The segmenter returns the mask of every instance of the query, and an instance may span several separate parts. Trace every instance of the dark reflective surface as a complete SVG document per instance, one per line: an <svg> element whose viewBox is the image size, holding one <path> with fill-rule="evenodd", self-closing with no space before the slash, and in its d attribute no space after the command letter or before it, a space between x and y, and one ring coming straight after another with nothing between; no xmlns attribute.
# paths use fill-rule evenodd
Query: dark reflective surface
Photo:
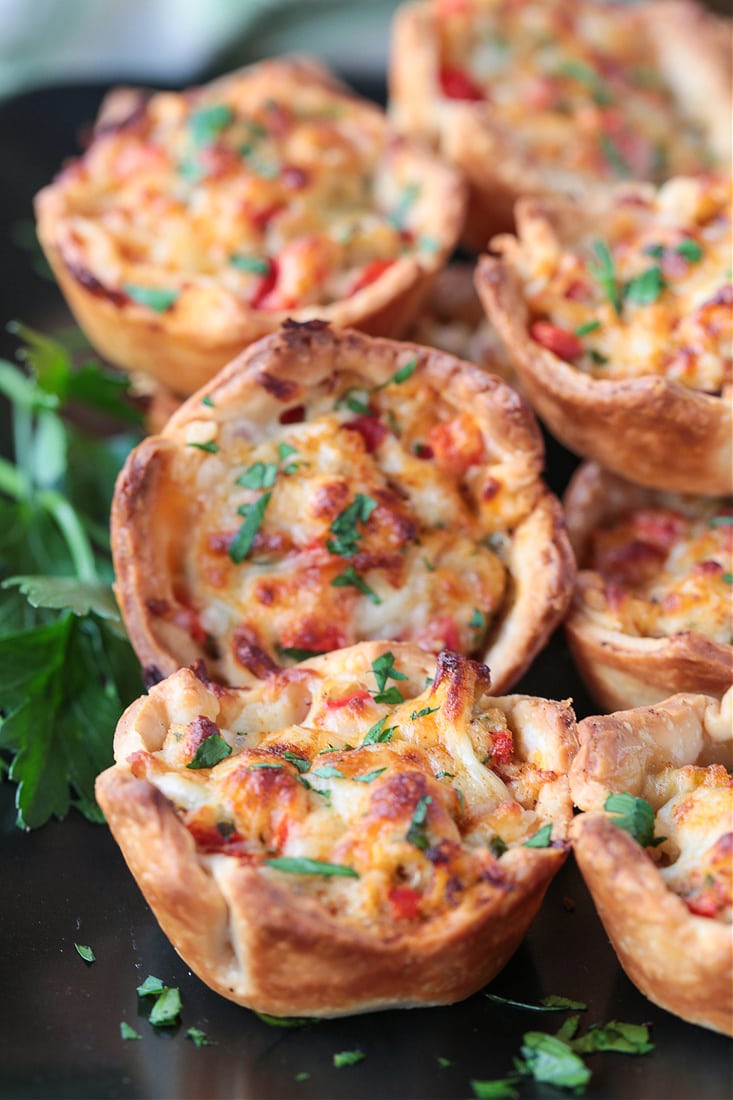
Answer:
<svg viewBox="0 0 733 1100"><path fill-rule="evenodd" d="M91 826L75 814L34 834L21 834L14 826L13 786L0 783L0 1097L22 1098L149 1098L275 1100L462 1098L471 1096L470 1080L499 1077L509 1072L527 1029L556 1031L565 1014L540 1015L494 1005L481 994L450 1008L379 1013L288 1030L270 1027L249 1012L217 996L192 975L162 935L105 827ZM655 1051L641 1058L602 1053L588 1059L594 1074L586 1095L602 1100L719 1100L733 1093L730 1041L686 1024L647 1002L622 973L573 862L559 874L525 943L490 988L498 994L532 1002L552 993L587 1001L586 1023L620 1020L652 1023ZM75 147L82 127L94 116L101 88L62 88L31 94L0 106L0 138L3 205L0 210L0 264L2 268L2 321L19 318L41 329L69 323L57 288L34 273L28 249L15 243L32 218L31 198ZM551 697L573 696L580 717L592 710L558 636L517 689ZM139 1010L135 987L150 973L181 989L183 1008L180 1028L156 1033ZM553 443L549 449L549 480L560 491L575 461ZM360 1065L334 1069L333 1053L359 1048L367 1055ZM521 1086L521 1096L534 1100L562 1095L554 1089L529 1082ZM197 1050L184 1033L193 1025L219 1044ZM89 966L75 953L74 942L92 945L97 961ZM121 1041L119 1027L123 1019L141 1032L141 1041ZM13 349L3 329L0 353L8 355ZM449 1058L453 1065L441 1070L437 1058Z"/></svg>

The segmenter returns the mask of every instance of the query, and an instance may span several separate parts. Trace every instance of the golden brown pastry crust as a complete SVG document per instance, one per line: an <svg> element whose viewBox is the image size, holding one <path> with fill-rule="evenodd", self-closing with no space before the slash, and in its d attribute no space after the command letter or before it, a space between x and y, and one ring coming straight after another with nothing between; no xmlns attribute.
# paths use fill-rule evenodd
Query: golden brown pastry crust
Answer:
<svg viewBox="0 0 733 1100"><path fill-rule="evenodd" d="M382 386L406 360L416 360L415 379L434 386L453 410L471 409L488 444L489 456L481 478L497 474L511 490L507 506L516 515L503 552L510 585L487 639L483 657L491 666L496 690L504 690L520 677L564 615L574 583L575 563L565 533L561 506L541 483L542 444L531 414L516 393L499 379L443 353L414 345L366 337L355 331L337 332L321 325L291 325L247 350L210 384L181 407L158 437L148 438L132 453L118 480L112 511L112 537L117 595L130 637L141 662L165 675L201 657L212 657L172 615L155 612L161 601L171 608L179 607L176 583L186 531L190 537L200 505L190 489L200 455L186 443L194 431L196 439L209 439L221 432L231 436L276 423L284 408L302 405L306 409L326 391L335 401L348 385ZM400 471L391 471L390 479L399 487ZM238 682L249 682L245 668Z"/></svg>
<svg viewBox="0 0 733 1100"><path fill-rule="evenodd" d="M449 161L461 169L469 183L469 198L463 238L468 246L480 252L495 233L512 230L514 205L522 195L549 196L558 190L548 182L545 164L537 163L487 103L447 98L440 89L437 19L436 9L441 5L421 1L402 4L393 22L389 72L390 112L398 128L432 142ZM730 108L731 98L730 23L688 0L652 0L635 11L640 33L649 39L650 65L658 70L673 91L685 114L697 121L705 133L718 165L727 170L731 160Z"/></svg>
<svg viewBox="0 0 733 1100"><path fill-rule="evenodd" d="M565 859L565 845L541 849L513 846L493 865L495 870L429 919L361 923L352 916L343 920L315 895L299 889L297 879L227 855L206 856L182 821L173 804L152 782L133 775L135 758L159 751L170 723L201 709L224 726L251 699L252 691L208 688L188 670L181 670L131 706L121 720L115 739L116 764L97 779L97 796L128 865L174 947L201 978L220 994L256 1010L279 1015L335 1016L384 1008L449 1003L469 995L495 975L515 950L536 913L549 882ZM572 712L567 705L513 696L491 701L507 712L514 729L518 755L568 766L576 747ZM367 643L304 663L288 686L295 722L308 710L308 668L327 676L343 670L346 684L389 649L385 643ZM420 691L427 671L434 670L434 660L410 645L391 645L399 667L408 673L410 691ZM552 806L543 812L563 833L570 816L570 801L555 779ZM262 684L254 691L266 696L272 689Z"/></svg>
<svg viewBox="0 0 733 1100"><path fill-rule="evenodd" d="M476 287L490 319L509 349L526 397L555 436L571 450L639 484L678 492L720 495L733 491L733 422L729 399L695 390L660 375L603 380L584 373L530 337L528 309L513 258L520 246L515 238L502 237L493 243L503 250L502 258L482 256L476 271ZM573 225L573 236L577 238L577 225L584 224L591 236L598 235L599 208L588 203L583 209L569 200L527 200L519 202L516 213L519 238L529 246L556 234L562 239L563 227Z"/></svg>
<svg viewBox="0 0 733 1100"><path fill-rule="evenodd" d="M594 590L604 584L601 575L586 568L589 538L595 528L632 508L649 507L660 501L660 494L631 484L591 463L583 463L573 476L564 499L568 531L580 570L572 605L564 624L568 642L576 664L591 694L606 711L650 705L678 692L698 692L719 697L729 688L733 679L733 646L714 641L697 632L687 631L664 637L640 637L625 633L604 621L590 606Z"/></svg>
<svg viewBox="0 0 733 1100"><path fill-rule="evenodd" d="M575 804L585 811L570 826L574 852L606 930L628 976L649 999L686 1020L730 1035L733 1031L733 958L730 923L693 914L678 894L668 887L650 855L601 811L608 794L628 792L636 797L654 798L656 776L666 768L682 768L691 764L705 767L716 763L731 766L731 692L722 702L704 695L677 695L656 706L585 719L578 726L580 748L570 770L571 793Z"/></svg>
<svg viewBox="0 0 733 1100"><path fill-rule="evenodd" d="M423 230L431 248L402 250L387 269L354 293L330 303L267 309L254 306L206 278L188 276L185 269L166 271L163 283L180 289L180 297L171 308L158 312L134 301L89 254L74 232L79 176L90 154L73 163L37 195L35 204L39 238L67 302L95 348L111 362L128 370L146 372L176 394L191 394L249 344L278 328L288 316L302 322L319 317L341 326L354 325L369 333L400 336L416 311L432 277L453 247L462 222L465 201L464 188L457 173L424 149L391 132L381 110L351 92L317 62L301 57L260 63L223 78L204 89L186 93L186 104L196 103L196 93L234 95L241 110L272 95L297 106L304 87L321 95L324 105L350 114L368 134L377 135L384 152L374 169L376 192L383 191L390 176L420 180L419 215L415 214L415 241ZM134 133L146 111L147 95L120 88L102 106L93 145ZM128 282L135 282L135 260L129 263ZM189 286L196 296L186 298Z"/></svg>

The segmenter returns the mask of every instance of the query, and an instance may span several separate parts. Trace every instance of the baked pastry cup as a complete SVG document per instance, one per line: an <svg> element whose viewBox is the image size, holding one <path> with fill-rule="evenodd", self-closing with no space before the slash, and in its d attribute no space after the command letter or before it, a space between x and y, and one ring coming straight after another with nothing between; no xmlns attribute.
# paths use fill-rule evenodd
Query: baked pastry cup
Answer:
<svg viewBox="0 0 733 1100"><path fill-rule="evenodd" d="M442 352L313 323L285 325L282 331L251 347L178 410L159 436L147 438L128 458L117 482L112 509L112 539L117 595L132 644L153 678L204 657L215 678L232 685L275 674L279 665L376 637L413 641L434 652L446 647L483 657L491 666L496 690L504 690L519 677L565 615L576 574L560 504L542 482L543 444L532 412L506 383Z"/></svg>
<svg viewBox="0 0 733 1100"><path fill-rule="evenodd" d="M477 271L477 289L492 322L510 350L525 394L553 434L569 449L639 484L680 492L713 495L729 493L733 487L730 349L733 295L730 279L731 229L731 180L709 176L669 181L657 191L645 185L627 184L582 205L568 199L521 200L517 207L517 237L502 235L491 243L500 256L482 258Z"/></svg>
<svg viewBox="0 0 733 1100"><path fill-rule="evenodd" d="M97 778L97 796L122 853L166 934L189 966L219 994L259 1011L284 1016L334 1016L386 1008L449 1003L469 995L492 978L511 956L536 914L548 884L566 858L565 835L572 811L566 774L576 748L574 716L569 705L522 696L488 697L488 669L449 651L435 658L408 644L364 643L308 661L250 689L223 689L190 670L180 670L127 709L115 733L115 765Z"/></svg>
<svg viewBox="0 0 733 1100"><path fill-rule="evenodd" d="M35 198L39 238L67 301L96 350L118 367L146 372L177 394L191 394L252 341L277 329L287 316L302 321L317 317L384 335L401 335L456 240L464 216L464 186L457 173L428 152L392 132L382 110L355 95L315 61L294 58L263 62L181 94L119 90L103 105L91 146Z"/></svg>
<svg viewBox="0 0 733 1100"><path fill-rule="evenodd" d="M530 0L509 4L499 0L435 0L401 5L394 19L389 74L390 112L399 129L428 140L466 175L470 189L465 241L479 251L494 233L512 228L514 203L522 196L587 195L628 177L658 183L675 175L695 174L715 166L728 172L731 161L730 23L691 2L653 2L629 8L628 4L565 3L561 0Z"/></svg>
<svg viewBox="0 0 733 1100"><path fill-rule="evenodd" d="M733 580L733 501L650 491L631 484L591 463L582 464L572 478L564 499L568 532L580 569L565 631L575 662L592 695L606 711L653 704L676 692L700 692L720 697L733 682L733 646L731 642L731 584Z"/></svg>
<svg viewBox="0 0 733 1100"><path fill-rule="evenodd" d="M606 931L630 980L653 1002L688 1021L727 1034L733 1034L733 952L731 948L731 857L733 853L733 810L731 696L729 691L722 702L703 695L676 695L657 706L586 719L578 725L580 749L571 768L571 791L576 804L588 812L577 817L570 828L575 854ZM601 812L609 794L626 796L610 805L638 812L637 798L651 804L656 846L645 848L615 823L619 817Z"/></svg>

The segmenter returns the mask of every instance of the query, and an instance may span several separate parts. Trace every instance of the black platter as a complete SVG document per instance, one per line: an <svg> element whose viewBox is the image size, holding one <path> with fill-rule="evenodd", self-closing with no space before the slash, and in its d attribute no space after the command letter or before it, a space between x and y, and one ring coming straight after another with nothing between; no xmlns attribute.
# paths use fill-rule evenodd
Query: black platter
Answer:
<svg viewBox="0 0 733 1100"><path fill-rule="evenodd" d="M505 1076L527 1030L556 1030L563 1018L497 1006L480 993L460 1004L445 1008L384 1012L290 1029L270 1027L252 1013L220 998L194 977L163 936L106 828L86 823L77 813L28 835L15 829L14 786L0 783L0 929L0 1098L144 1098L274 1100L470 1098L470 1080ZM586 1094L592 1100L714 1100L733 1095L731 1044L724 1037L686 1024L648 1002L624 976L571 859L552 885L530 935L491 987L493 993L534 1003L547 994L560 994L587 1002L586 1024L616 1020L651 1024L655 1051L642 1057L604 1053L588 1058L593 1075ZM0 104L3 203L0 212L0 268L3 290L2 322L17 318L44 332L70 323L59 291L33 271L27 249L17 245L19 225L31 225L31 198L78 146L79 133L94 116L104 88L97 86L48 88ZM573 697L579 718L593 711L559 634L516 689L536 695ZM150 973L181 989L182 1026L155 1031L139 1012L135 987ZM576 460L548 440L548 479L556 491L562 491ZM562 1096L557 1089L527 1080L519 1090L527 1100ZM367 1056L359 1065L336 1069L333 1054L358 1048ZM184 1033L191 1025L204 1030L217 1045L197 1049ZM77 954L73 942L92 945L98 961L87 966ZM141 1032L142 1041L123 1041L119 1033L122 1019ZM0 353L11 358L14 344L2 331Z"/></svg>

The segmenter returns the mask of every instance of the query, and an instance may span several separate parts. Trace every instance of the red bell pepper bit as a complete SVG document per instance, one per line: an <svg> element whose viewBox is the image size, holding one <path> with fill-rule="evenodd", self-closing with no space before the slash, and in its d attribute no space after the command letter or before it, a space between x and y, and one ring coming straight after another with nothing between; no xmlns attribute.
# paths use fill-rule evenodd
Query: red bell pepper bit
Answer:
<svg viewBox="0 0 733 1100"><path fill-rule="evenodd" d="M399 886L389 890L388 899L392 908L393 916L398 919L414 919L420 916L419 904L421 899L420 893L414 889L406 886Z"/></svg>
<svg viewBox="0 0 733 1100"><path fill-rule="evenodd" d="M347 296L351 296L375 282L387 270L395 263L395 259L380 259L372 261L365 266L356 278L352 286L348 292Z"/></svg>
<svg viewBox="0 0 733 1100"><path fill-rule="evenodd" d="M368 691L364 690L358 690L345 696L337 698L328 698L327 703L328 709L339 709L351 705L355 700L364 701L371 701L371 697Z"/></svg>
<svg viewBox="0 0 733 1100"><path fill-rule="evenodd" d="M580 340L572 333L550 322L540 320L532 323L529 332L534 341L564 360L569 360L579 356L583 353L583 346Z"/></svg>
<svg viewBox="0 0 733 1100"><path fill-rule="evenodd" d="M452 99L474 101L483 101L486 97L484 92L465 71L450 67L444 67L440 69L439 78L442 93L447 98Z"/></svg>
<svg viewBox="0 0 733 1100"><path fill-rule="evenodd" d="M492 732L492 739L491 756L493 765L499 765L508 763L511 759L514 751L513 738L511 731L507 730L501 730L496 732Z"/></svg>
<svg viewBox="0 0 733 1100"><path fill-rule="evenodd" d="M342 428L358 432L364 441L365 448L368 453L373 453L381 443L387 433L386 428L377 415L360 415L342 424Z"/></svg>
<svg viewBox="0 0 733 1100"><path fill-rule="evenodd" d="M279 271L277 261L270 258L268 272L262 276L255 292L249 304L255 309L268 309L268 304L267 300L274 290L277 283Z"/></svg>

